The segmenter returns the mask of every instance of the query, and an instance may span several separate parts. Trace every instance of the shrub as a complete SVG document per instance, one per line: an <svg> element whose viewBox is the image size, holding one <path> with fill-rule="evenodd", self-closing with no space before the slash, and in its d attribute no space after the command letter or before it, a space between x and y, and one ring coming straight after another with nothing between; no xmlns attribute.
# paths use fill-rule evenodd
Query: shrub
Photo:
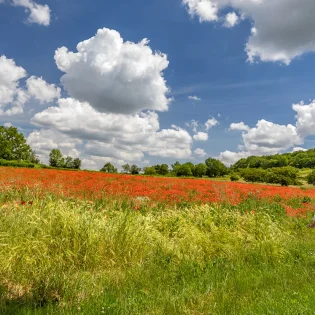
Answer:
<svg viewBox="0 0 315 315"><path fill-rule="evenodd" d="M308 184L310 184L315 185L315 170L313 171L307 176L307 180Z"/></svg>
<svg viewBox="0 0 315 315"><path fill-rule="evenodd" d="M240 179L240 178L237 174L233 174L230 176L230 180L233 181L239 181Z"/></svg>

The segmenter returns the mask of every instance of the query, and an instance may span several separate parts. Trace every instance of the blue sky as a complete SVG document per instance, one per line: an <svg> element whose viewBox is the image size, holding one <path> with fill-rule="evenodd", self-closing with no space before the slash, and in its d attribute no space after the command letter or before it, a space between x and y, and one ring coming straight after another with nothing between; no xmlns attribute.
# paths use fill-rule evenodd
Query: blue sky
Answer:
<svg viewBox="0 0 315 315"><path fill-rule="evenodd" d="M311 100L315 98L315 80L313 72L315 60L314 22L308 19L308 13L315 5L299 6L299 0L280 1L274 8L270 0L262 0L261 7L241 5L238 0L202 0L204 6L199 8L196 0L168 0L62 1L0 0L0 55L6 58L0 66L0 89L1 85L1 68L10 65L14 72L19 66L26 70L27 75L11 78L10 87L17 86L29 96L14 114L7 110L16 106L17 93L12 90L11 99L0 102L0 124L10 123L19 128L44 161L52 148L60 148L64 153L82 157L87 168L97 168L105 161L110 161L119 166L123 161L143 165L156 163L193 160L197 163L209 155L217 157L229 164L238 158L252 154L265 154L290 151L297 147L304 148L313 148L315 106ZM111 95L106 85L107 79L100 82L98 91L104 102L112 102L119 110L119 114L108 105L93 104L93 97L80 92L80 84L98 82L92 71L84 78L80 69L71 68L72 73L58 69L54 56L57 48L64 47L77 54L76 45L94 36L98 30L104 28L117 31L122 39L137 44L146 37L150 42L146 45L153 51L165 54L169 64L163 69L155 69L154 78L145 86L133 84L135 90L145 89L160 101L159 105L151 103L152 97L131 100L130 104L138 100L144 102L131 111L128 107L128 95L122 100ZM63 121L77 119L70 127L61 123L56 115L47 108L59 108L58 99L87 101L93 110L93 117L103 117L99 125L105 136L95 137L95 132L85 126L84 115L90 116L90 111L77 118L71 115ZM152 109L156 115L152 122L145 118L145 131L130 115L138 115ZM296 19L284 18L273 25L268 19L270 10L284 14L294 12ZM171 92L163 93L162 87L157 91L153 90L153 83L158 77L164 79ZM237 22L227 27L226 16L232 12L237 18ZM68 102L57 115L67 115L66 105L76 112L76 106ZM115 132L106 129L116 117L124 126L114 125ZM207 134L207 140L195 141L193 137L199 132ZM207 130L205 126L206 120L217 119L217 124ZM231 127L232 123L244 123L247 128ZM295 111L291 106L302 101L306 102ZM174 99L167 103L162 111L163 97ZM36 15L31 15L36 6L43 10ZM142 58L136 68L141 68L146 59ZM196 130L192 128L192 120L198 122ZM251 52L255 55L252 62L248 61ZM147 143L140 142L142 138L151 138ZM201 100L191 100L188 96L196 96ZM76 73L81 73L81 78L72 78ZM61 81L61 77L66 74L66 83ZM253 28L257 29L259 35L253 35ZM32 76L33 80L28 85L26 80ZM127 128L129 124L139 131ZM148 65L145 71L153 71ZM216 8L214 17L211 8ZM39 84L38 78L45 80ZM152 133L146 134L148 128ZM155 126L157 120L160 127Z"/></svg>

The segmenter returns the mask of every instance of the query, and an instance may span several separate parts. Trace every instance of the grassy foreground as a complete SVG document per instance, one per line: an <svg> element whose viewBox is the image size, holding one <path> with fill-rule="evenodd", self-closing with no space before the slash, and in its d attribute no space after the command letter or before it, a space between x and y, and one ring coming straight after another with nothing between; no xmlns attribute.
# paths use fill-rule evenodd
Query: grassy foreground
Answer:
<svg viewBox="0 0 315 315"><path fill-rule="evenodd" d="M283 214L256 208L255 212L243 213L231 208L218 205L193 206L182 209L171 208L162 210L156 209L137 211L125 204L63 200L44 197L34 198L30 204L3 200L0 206L0 314L162 314L289 314L315 314L315 242L314 231L305 227L311 217L295 219L287 217Z"/></svg>

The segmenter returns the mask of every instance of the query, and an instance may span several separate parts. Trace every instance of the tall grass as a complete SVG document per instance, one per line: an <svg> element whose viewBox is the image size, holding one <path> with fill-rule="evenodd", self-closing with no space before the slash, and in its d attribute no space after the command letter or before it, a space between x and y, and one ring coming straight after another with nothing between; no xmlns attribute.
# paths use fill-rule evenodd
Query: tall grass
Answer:
<svg viewBox="0 0 315 315"><path fill-rule="evenodd" d="M314 314L315 289L313 282L315 275L315 238L312 230L306 228L307 218L291 219L276 209L270 212L256 204L255 213L240 211L235 207L215 205L194 206L181 209L171 208L144 208L140 211L135 211L133 205L126 203L93 202L74 200L59 200L47 197L43 198L32 197L32 203L13 202L14 194L5 200L0 209L0 314L236 314Z"/></svg>

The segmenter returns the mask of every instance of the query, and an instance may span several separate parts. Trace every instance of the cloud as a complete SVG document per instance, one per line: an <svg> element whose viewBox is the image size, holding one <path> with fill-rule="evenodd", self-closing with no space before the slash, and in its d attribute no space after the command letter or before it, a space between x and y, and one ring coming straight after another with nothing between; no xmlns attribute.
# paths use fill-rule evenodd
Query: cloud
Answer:
<svg viewBox="0 0 315 315"><path fill-rule="evenodd" d="M163 77L163 71L167 68L169 63L166 55L159 52L153 52L148 45L149 41L145 39L138 43L129 42L125 42L121 36L117 31L104 28L98 30L95 36L78 44L77 47L77 52L69 52L66 47L62 47L56 50L55 55L55 60L59 69L65 73L61 79L61 81L70 96L82 102L87 102L99 112L126 114L133 114L138 113L144 110L167 111L170 103L171 99L166 96L169 90Z"/></svg>
<svg viewBox="0 0 315 315"><path fill-rule="evenodd" d="M297 129L299 134L304 137L312 135L315 135L315 101L312 101L310 104L306 105L302 102L298 104L293 104L292 108L297 114L296 113L297 124L296 122Z"/></svg>
<svg viewBox="0 0 315 315"><path fill-rule="evenodd" d="M193 139L196 141L207 141L208 139L208 134L203 132L198 132L197 134L193 136Z"/></svg>
<svg viewBox="0 0 315 315"><path fill-rule="evenodd" d="M238 15L234 12L231 12L227 14L225 18L224 26L228 28L231 28L237 25L239 21L239 19Z"/></svg>
<svg viewBox="0 0 315 315"><path fill-rule="evenodd" d="M187 97L191 100L197 101L201 101L201 98L200 98L196 96L189 96Z"/></svg>
<svg viewBox="0 0 315 315"><path fill-rule="evenodd" d="M307 149L300 147L294 147L292 151L292 152L307 151Z"/></svg>
<svg viewBox="0 0 315 315"><path fill-rule="evenodd" d="M175 126L171 129L160 129L158 114L150 111L132 115L108 113L99 113L86 102L80 102L71 98L66 99L60 99L57 106L51 107L35 115L32 120L35 125L49 129L55 129L62 133L77 139L87 140L85 147L90 155L103 155L110 151L121 151L120 155L114 153L116 158L125 159L135 154L137 158L142 157L144 153L153 156L177 158L189 158L192 153L191 151L192 139L187 131Z"/></svg>
<svg viewBox="0 0 315 315"><path fill-rule="evenodd" d="M25 9L29 15L27 22L32 23L40 24L41 25L46 26L50 25L50 9L48 5L41 5L31 0L12 0L10 3L14 6L20 6L24 8L26 8Z"/></svg>
<svg viewBox="0 0 315 315"><path fill-rule="evenodd" d="M194 154L198 156L199 157L204 157L208 154L202 149L200 148L196 148L198 149L194 150Z"/></svg>
<svg viewBox="0 0 315 315"><path fill-rule="evenodd" d="M236 162L242 158L246 158L251 155L250 154L249 152L236 152L226 151L219 154L219 160L223 163L228 166L235 164Z"/></svg>
<svg viewBox="0 0 315 315"><path fill-rule="evenodd" d="M1 56L0 59L0 115L11 115L21 113L23 112L23 107L24 103L28 100L28 96L19 86L19 80L27 76L26 71L21 67L17 66L13 59L7 59L6 56Z"/></svg>
<svg viewBox="0 0 315 315"><path fill-rule="evenodd" d="M232 123L230 126L229 130L234 131L234 130L241 131L249 131L250 129L251 128L243 123L245 122L242 122L238 123Z"/></svg>
<svg viewBox="0 0 315 315"><path fill-rule="evenodd" d="M315 2L308 0L249 0L245 1L239 0L181 0L192 17L197 16L201 22L214 22L223 21L226 26L226 19L222 18L225 9L233 9L244 18L248 18L253 24L252 32L246 45L246 50L250 63L256 60L278 62L289 64L291 60L305 53L315 51L315 35L314 31L315 25L315 20L312 15L315 10Z"/></svg>
<svg viewBox="0 0 315 315"><path fill-rule="evenodd" d="M217 5L208 0L182 0L183 3L186 7L189 13L192 17L196 16L198 17L200 22L210 22L217 21L218 19L218 9Z"/></svg>
<svg viewBox="0 0 315 315"><path fill-rule="evenodd" d="M74 157L74 158L79 157L79 152L77 148L78 145L82 144L82 140L75 138L70 137L66 135L55 130L48 130L42 129L35 131L31 132L27 138L27 143L31 146L33 150L35 150L37 155L42 162L48 164L49 162L48 158L49 154L52 149L60 149L63 155L68 156L68 155Z"/></svg>
<svg viewBox="0 0 315 315"><path fill-rule="evenodd" d="M296 114L296 125L280 125L264 120L259 120L254 128L251 128L243 123L232 123L229 130L241 130L245 132L242 135L243 144L239 146L241 152L233 152L227 151L220 154L220 159L226 163L231 163L240 157L254 155L267 155L280 153L288 150L292 148L293 152L301 150L304 151L305 149L298 146L304 143L306 137L315 135L315 101L313 101L307 105L302 102L297 104L293 104L292 107Z"/></svg>
<svg viewBox="0 0 315 315"><path fill-rule="evenodd" d="M39 100L41 104L50 102L54 99L60 97L60 88L57 88L54 84L49 84L41 78L38 78L34 76L30 77L26 82L26 86L21 86L21 80L27 77L26 71L21 67L16 65L15 61L13 59L9 59L4 55L0 57L0 116L10 116L24 113L24 105L28 102L33 99Z"/></svg>
<svg viewBox="0 0 315 315"><path fill-rule="evenodd" d="M213 127L219 124L219 122L214 118L210 119L205 123L206 130L208 131Z"/></svg>
<svg viewBox="0 0 315 315"><path fill-rule="evenodd" d="M31 76L26 82L28 93L31 96L36 99L41 103L49 103L56 99L60 98L61 94L61 89L53 84L49 84L44 80L42 78L38 78L34 76Z"/></svg>

